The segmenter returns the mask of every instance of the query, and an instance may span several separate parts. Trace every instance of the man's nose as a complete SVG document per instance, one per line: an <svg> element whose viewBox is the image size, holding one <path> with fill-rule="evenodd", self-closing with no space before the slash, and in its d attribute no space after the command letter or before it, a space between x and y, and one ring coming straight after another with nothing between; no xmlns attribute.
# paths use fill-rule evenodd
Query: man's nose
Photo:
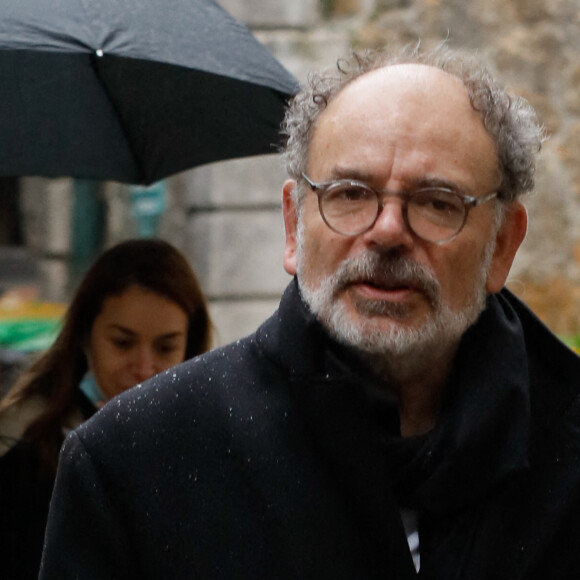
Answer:
<svg viewBox="0 0 580 580"><path fill-rule="evenodd" d="M406 249L411 249L414 243L414 238L412 233L405 220L403 202L400 198L392 196L386 196L383 201L383 207L377 218L372 228L364 234L367 243L377 245L390 249L397 247L402 247Z"/></svg>

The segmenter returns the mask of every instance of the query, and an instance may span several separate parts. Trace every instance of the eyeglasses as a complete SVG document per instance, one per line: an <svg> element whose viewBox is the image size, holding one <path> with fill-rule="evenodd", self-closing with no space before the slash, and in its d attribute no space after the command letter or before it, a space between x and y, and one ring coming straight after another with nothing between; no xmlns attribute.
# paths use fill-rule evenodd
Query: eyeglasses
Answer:
<svg viewBox="0 0 580 580"><path fill-rule="evenodd" d="M306 174L302 173L304 179L318 198L319 211L324 221L330 229L342 235L353 236L361 234L372 229L383 209L385 196L394 196L402 199L402 213L406 226L416 235L425 241L442 244L453 240L465 225L469 210L497 197L498 191L479 197L473 197L440 187L428 187L406 192L378 191L360 181L345 179L323 182L313 182Z"/></svg>

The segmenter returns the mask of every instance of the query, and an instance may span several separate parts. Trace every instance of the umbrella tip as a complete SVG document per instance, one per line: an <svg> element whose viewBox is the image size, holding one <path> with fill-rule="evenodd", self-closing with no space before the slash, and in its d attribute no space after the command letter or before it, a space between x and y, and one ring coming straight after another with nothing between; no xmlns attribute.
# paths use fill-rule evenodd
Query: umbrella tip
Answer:
<svg viewBox="0 0 580 580"><path fill-rule="evenodd" d="M103 57L104 54L102 49L97 49L96 52L96 56L99 57Z"/></svg>

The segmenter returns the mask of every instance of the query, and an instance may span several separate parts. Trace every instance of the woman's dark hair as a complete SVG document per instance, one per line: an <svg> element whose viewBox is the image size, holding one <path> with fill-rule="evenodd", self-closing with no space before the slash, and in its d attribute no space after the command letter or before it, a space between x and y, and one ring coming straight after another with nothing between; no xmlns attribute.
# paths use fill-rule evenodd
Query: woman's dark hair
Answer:
<svg viewBox="0 0 580 580"><path fill-rule="evenodd" d="M181 307L188 316L188 331L186 347L186 359L208 351L211 345L211 323L205 298L193 270L184 256L166 241L152 239L137 239L123 242L104 252L91 267L80 284L66 312L61 330L52 346L24 373L4 399L0 409L22 402L30 397L39 396L46 400L46 409L25 431L24 437L27 443L38 448L41 472L47 475L54 475L63 438L62 431L65 420L79 404L79 384L88 369L85 347L95 319L101 311L104 302L108 297L122 294L129 287L136 286L153 292L168 299Z"/></svg>

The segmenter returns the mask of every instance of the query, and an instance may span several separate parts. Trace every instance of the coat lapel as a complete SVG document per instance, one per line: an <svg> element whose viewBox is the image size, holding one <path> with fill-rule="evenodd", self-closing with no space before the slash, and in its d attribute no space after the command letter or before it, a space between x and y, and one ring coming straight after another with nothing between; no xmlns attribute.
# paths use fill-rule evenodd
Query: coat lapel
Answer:
<svg viewBox="0 0 580 580"><path fill-rule="evenodd" d="M299 380L293 381L293 393L297 407L318 450L320 458L343 495L352 520L359 527L359 531L368 547L369 569L373 571L369 578L390 578L401 580L417 578L414 569L397 505L391 489L391 483L382 445L383 434L377 427L368 407L361 386L352 382L317 378L306 382Z"/></svg>

